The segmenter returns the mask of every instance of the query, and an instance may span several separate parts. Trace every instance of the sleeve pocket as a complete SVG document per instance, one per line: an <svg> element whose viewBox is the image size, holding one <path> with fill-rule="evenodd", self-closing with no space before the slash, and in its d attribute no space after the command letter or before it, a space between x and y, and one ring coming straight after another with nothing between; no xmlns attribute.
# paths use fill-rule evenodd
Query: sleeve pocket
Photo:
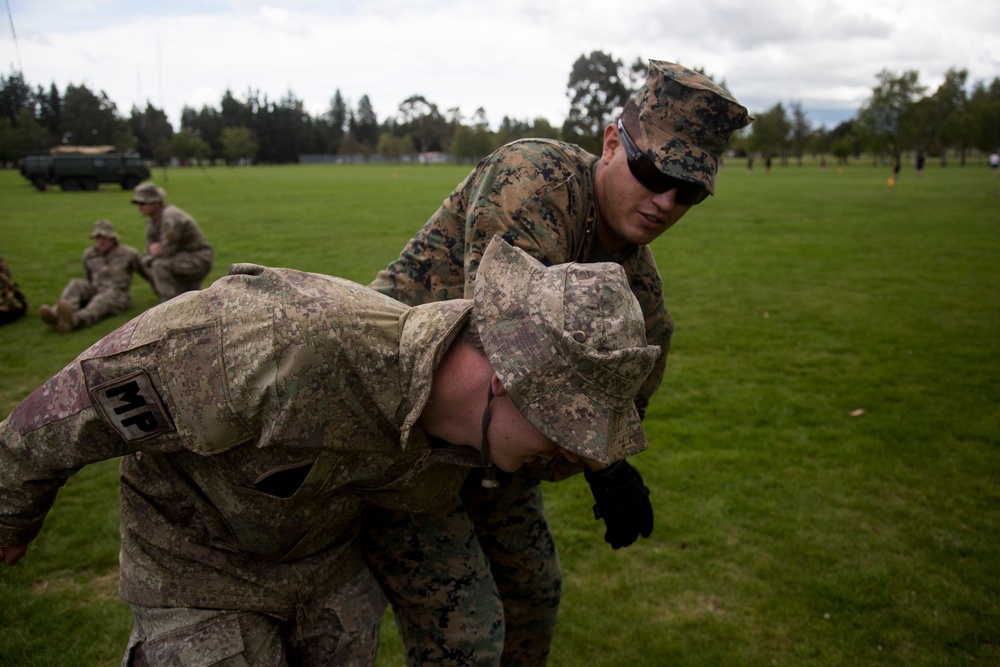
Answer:
<svg viewBox="0 0 1000 667"><path fill-rule="evenodd" d="M216 322L205 326L173 331L161 341L157 349L157 361L165 389L173 408L174 420L179 437L187 449L203 455L210 455L225 451L249 439L252 435L233 408L227 369L223 361L221 336Z"/></svg>

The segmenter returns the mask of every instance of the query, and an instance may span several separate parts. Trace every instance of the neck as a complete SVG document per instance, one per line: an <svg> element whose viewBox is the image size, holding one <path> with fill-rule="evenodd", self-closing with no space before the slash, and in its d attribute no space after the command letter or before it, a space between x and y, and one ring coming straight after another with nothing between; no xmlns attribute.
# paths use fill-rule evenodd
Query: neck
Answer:
<svg viewBox="0 0 1000 667"><path fill-rule="evenodd" d="M604 169L605 165L604 160L599 158L594 175L594 194L596 214L595 229L597 240L607 253L616 258L620 258L625 255L627 245L622 238L609 229L602 211L601 203L604 199L606 184Z"/></svg>

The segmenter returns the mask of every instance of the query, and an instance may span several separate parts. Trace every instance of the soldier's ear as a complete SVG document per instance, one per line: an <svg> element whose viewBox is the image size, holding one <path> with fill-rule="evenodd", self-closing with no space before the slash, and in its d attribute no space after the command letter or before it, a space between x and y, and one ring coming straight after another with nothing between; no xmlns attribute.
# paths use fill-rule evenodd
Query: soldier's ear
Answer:
<svg viewBox="0 0 1000 667"><path fill-rule="evenodd" d="M506 390L499 379L496 373L494 372L491 377L491 381L493 393L494 396L501 396L507 394Z"/></svg>
<svg viewBox="0 0 1000 667"><path fill-rule="evenodd" d="M602 162L609 163L613 159L615 151L621 147L621 140L618 129L615 123L610 123L605 127L602 154Z"/></svg>

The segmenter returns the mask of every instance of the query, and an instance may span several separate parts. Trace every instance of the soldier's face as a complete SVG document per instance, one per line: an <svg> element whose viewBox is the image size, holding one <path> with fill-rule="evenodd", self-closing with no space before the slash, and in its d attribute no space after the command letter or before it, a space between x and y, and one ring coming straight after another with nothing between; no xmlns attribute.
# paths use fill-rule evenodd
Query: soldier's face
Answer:
<svg viewBox="0 0 1000 667"><path fill-rule="evenodd" d="M676 223L690 208L676 202L677 189L672 189L659 194L648 189L635 178L629 168L626 151L616 126L612 124L605 129L604 147L601 158L602 162L597 190L597 204L602 220L597 232L604 246L614 254L628 245L647 245Z"/></svg>
<svg viewBox="0 0 1000 667"><path fill-rule="evenodd" d="M148 203L141 203L137 204L141 216L147 217L151 216L156 213L159 202L152 202Z"/></svg>
<svg viewBox="0 0 1000 667"><path fill-rule="evenodd" d="M571 461L579 460L578 456L562 448L535 428L518 410L508 394L500 386L500 390L494 389L494 398L491 404L491 419L487 436L489 443L490 456L495 466L506 472L514 472L523 465L538 462L545 462L561 454Z"/></svg>
<svg viewBox="0 0 1000 667"><path fill-rule="evenodd" d="M95 239L95 245L98 250L102 253L106 253L114 246L115 242L114 240L108 237L102 236L97 236Z"/></svg>

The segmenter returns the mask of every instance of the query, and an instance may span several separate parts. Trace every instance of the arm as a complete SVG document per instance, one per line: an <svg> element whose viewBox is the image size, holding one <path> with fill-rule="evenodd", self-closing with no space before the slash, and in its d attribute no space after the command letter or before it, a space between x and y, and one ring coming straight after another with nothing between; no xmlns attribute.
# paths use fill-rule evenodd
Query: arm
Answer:
<svg viewBox="0 0 1000 667"><path fill-rule="evenodd" d="M503 147L491 155L463 180L407 244L397 258L378 274L371 287L409 305L471 297L480 258L495 233L545 263L554 264L577 259L586 237L586 222L593 206L589 156L573 153L562 143L543 141L522 141Z"/></svg>
<svg viewBox="0 0 1000 667"><path fill-rule="evenodd" d="M159 249L155 254L164 258L173 256L179 253L192 252L209 247L208 243L195 220L184 211L171 205L164 208L162 216ZM152 245L149 252L153 252Z"/></svg>
<svg viewBox="0 0 1000 667"><path fill-rule="evenodd" d="M650 399L659 387L663 379L667 357L674 328L674 323L665 305L661 278L653 256L649 247L640 247L623 265L629 278L630 286L638 301L644 315L647 343L661 347L661 354L637 396L636 403L640 416L644 418Z"/></svg>
<svg viewBox="0 0 1000 667"><path fill-rule="evenodd" d="M78 362L74 362L21 402L0 426L0 544L5 562L13 566L24 554L28 545L40 531L45 517L65 481L84 465L128 453L122 440L103 423L90 403Z"/></svg>
<svg viewBox="0 0 1000 667"><path fill-rule="evenodd" d="M94 277L90 267L89 258L90 260L91 249L89 248L84 251L82 260L86 281L92 285L94 284Z"/></svg>

